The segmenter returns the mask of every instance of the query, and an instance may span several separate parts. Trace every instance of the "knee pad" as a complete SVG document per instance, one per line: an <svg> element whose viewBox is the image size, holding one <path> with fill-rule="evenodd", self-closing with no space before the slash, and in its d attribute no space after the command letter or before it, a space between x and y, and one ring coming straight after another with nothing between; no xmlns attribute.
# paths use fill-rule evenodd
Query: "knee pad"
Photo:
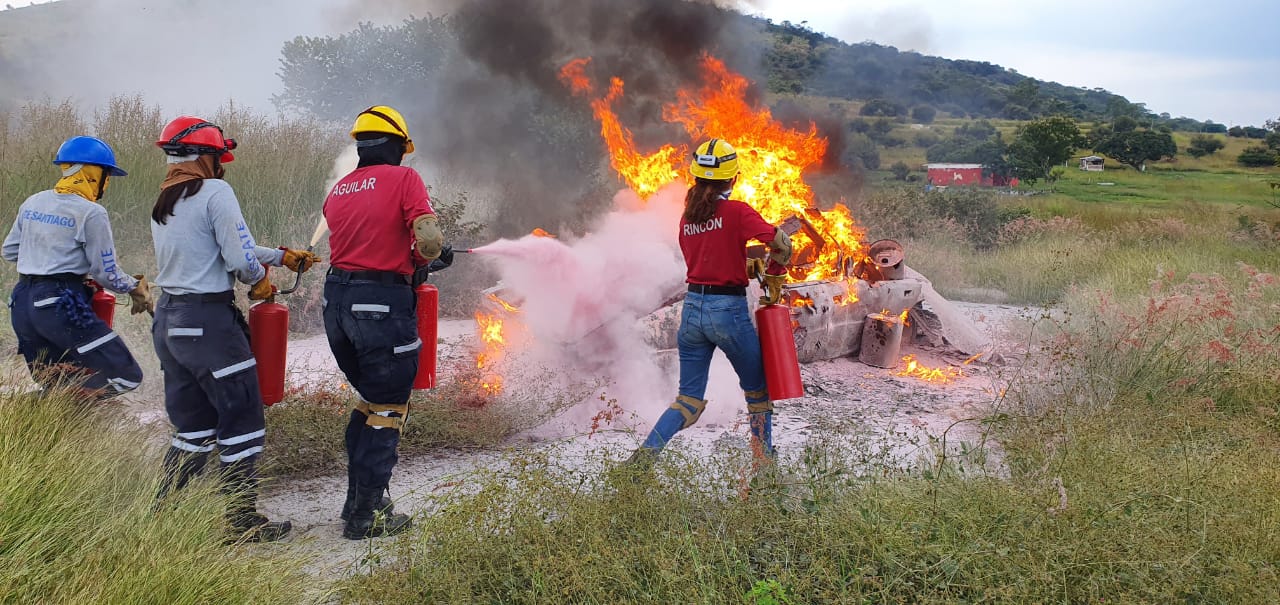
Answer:
<svg viewBox="0 0 1280 605"><path fill-rule="evenodd" d="M704 411L707 403L706 400L698 399L684 395L680 395L669 407L679 412L684 418L684 423L682 429L687 428L696 423Z"/></svg>
<svg viewBox="0 0 1280 605"><path fill-rule="evenodd" d="M747 404L748 413L753 413L774 412L773 402L769 399L767 391L762 390L760 391L748 391L744 392Z"/></svg>
<svg viewBox="0 0 1280 605"><path fill-rule="evenodd" d="M407 420L409 404L379 404L360 402L355 409L366 415L366 425L377 429L390 428L401 432ZM393 412L400 416L392 416Z"/></svg>

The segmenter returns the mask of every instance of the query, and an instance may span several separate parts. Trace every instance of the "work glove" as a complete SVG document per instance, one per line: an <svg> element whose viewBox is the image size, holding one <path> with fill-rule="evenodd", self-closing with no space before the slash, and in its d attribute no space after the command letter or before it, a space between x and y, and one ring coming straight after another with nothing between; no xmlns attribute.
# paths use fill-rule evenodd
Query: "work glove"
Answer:
<svg viewBox="0 0 1280 605"><path fill-rule="evenodd" d="M431 272L435 272L450 267L454 259L454 252L450 245L443 246L439 257L431 261L428 267Z"/></svg>
<svg viewBox="0 0 1280 605"><path fill-rule="evenodd" d="M274 293L274 288L268 276L265 276L252 286L247 297L251 300L266 300L272 297Z"/></svg>
<svg viewBox="0 0 1280 605"><path fill-rule="evenodd" d="M778 304L781 300L783 291L783 287L786 283L787 277L785 273L783 274L766 274L763 276L765 295L760 298L760 305L769 305Z"/></svg>
<svg viewBox="0 0 1280 605"><path fill-rule="evenodd" d="M283 252L282 264L295 273L305 272L315 265L322 262L323 259L318 255L306 250L297 250L280 247Z"/></svg>
<svg viewBox="0 0 1280 605"><path fill-rule="evenodd" d="M154 314L155 304L150 285L143 274L137 274L132 277L138 280L136 287L128 293L132 301L130 313L136 315L145 312Z"/></svg>
<svg viewBox="0 0 1280 605"><path fill-rule="evenodd" d="M747 275L749 280L758 279L765 274L765 260L757 258L748 258L746 262L746 267Z"/></svg>

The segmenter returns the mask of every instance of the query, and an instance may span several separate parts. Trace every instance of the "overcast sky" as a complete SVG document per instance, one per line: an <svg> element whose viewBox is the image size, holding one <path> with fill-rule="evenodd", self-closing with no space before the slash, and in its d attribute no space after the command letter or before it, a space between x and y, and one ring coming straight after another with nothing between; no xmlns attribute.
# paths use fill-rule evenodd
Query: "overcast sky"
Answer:
<svg viewBox="0 0 1280 605"><path fill-rule="evenodd" d="M1217 0L1212 2L1137 0L1070 2L1038 0L747 0L762 15L778 21L807 22L809 27L849 42L871 41L953 59L986 60L1033 77L1081 87L1100 87L1145 104L1153 111L1236 124L1261 125L1265 119L1280 117L1280 0ZM296 35L328 32L272 32L268 23L246 23L261 34L242 50L260 53ZM261 69L261 74L241 74L258 88L276 85L276 62L259 59L237 69ZM301 28L313 27L320 16L313 10L286 20ZM138 52L154 53L154 48L138 42ZM5 0L16 6L25 6L30 0ZM284 34L279 41L264 39L273 33ZM217 2L201 4L216 11Z"/></svg>
<svg viewBox="0 0 1280 605"><path fill-rule="evenodd" d="M1183 0L1134 0L1079 2L1032 0L758 0L760 14L775 20L807 21L810 27L849 42L871 41L949 58L989 61L1039 79L1088 88L1100 87L1146 104L1151 110L1234 124L1261 124L1266 119L1280 117L1280 0L1218 0L1210 2Z"/></svg>

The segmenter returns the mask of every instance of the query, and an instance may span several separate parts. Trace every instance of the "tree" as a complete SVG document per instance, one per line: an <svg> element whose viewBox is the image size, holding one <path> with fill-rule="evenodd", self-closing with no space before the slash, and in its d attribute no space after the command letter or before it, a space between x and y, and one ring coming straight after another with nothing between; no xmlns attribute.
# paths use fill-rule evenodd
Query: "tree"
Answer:
<svg viewBox="0 0 1280 605"><path fill-rule="evenodd" d="M1208 135L1201 134L1193 136L1187 149L1187 153L1192 156L1198 158L1213 154L1225 147L1225 143L1219 138Z"/></svg>
<svg viewBox="0 0 1280 605"><path fill-rule="evenodd" d="M1137 129L1138 123L1136 119L1130 116L1122 115L1115 119L1112 125L1112 130L1117 133L1131 132Z"/></svg>
<svg viewBox="0 0 1280 605"><path fill-rule="evenodd" d="M1038 179L1048 179L1053 167L1068 160L1076 148L1087 144L1074 120L1063 116L1054 116L1033 121L1018 128L1013 142L1009 146L1007 155L1015 176L1033 183Z"/></svg>
<svg viewBox="0 0 1280 605"><path fill-rule="evenodd" d="M1175 156L1177 151L1176 144L1170 134L1146 130L1124 133L1115 133L1093 146L1094 151L1111 157L1139 171L1145 170L1145 163Z"/></svg>
<svg viewBox="0 0 1280 605"><path fill-rule="evenodd" d="M935 108L929 105L918 105L913 108L911 113L912 119L921 124L928 124L934 121L937 112Z"/></svg>
<svg viewBox="0 0 1280 605"><path fill-rule="evenodd" d="M1240 165L1248 167L1267 167L1275 165L1277 161L1277 155L1266 147L1260 146L1249 146L1238 156L1237 160Z"/></svg>
<svg viewBox="0 0 1280 605"><path fill-rule="evenodd" d="M910 173L910 168L904 161L898 161L890 166L890 171L896 180L901 181L906 181L908 176Z"/></svg>
<svg viewBox="0 0 1280 605"><path fill-rule="evenodd" d="M873 116L896 117L906 112L901 105L882 99L872 99L862 106L859 111L859 114L865 116Z"/></svg>

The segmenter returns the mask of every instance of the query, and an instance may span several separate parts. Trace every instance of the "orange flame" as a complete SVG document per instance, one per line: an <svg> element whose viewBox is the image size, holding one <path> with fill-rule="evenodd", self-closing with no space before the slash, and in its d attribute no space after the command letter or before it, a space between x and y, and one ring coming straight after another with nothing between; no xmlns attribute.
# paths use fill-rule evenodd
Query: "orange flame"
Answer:
<svg viewBox="0 0 1280 605"><path fill-rule="evenodd" d="M677 92L675 102L663 107L663 120L682 125L692 139L723 138L736 146L741 172L734 196L754 207L766 221L777 224L797 215L806 218L822 242L803 230L792 235L792 243L805 265L791 268L792 280L843 280L843 258L861 258L864 235L846 206L839 204L824 213L814 210L814 193L803 178L804 171L820 163L827 150L827 141L819 136L813 123L804 131L788 129L774 119L769 109L747 103L749 80L729 70L722 61L704 53L702 59L703 85L698 90L684 89ZM648 155L638 152L631 131L622 126L612 107L622 98L625 83L613 77L607 92L600 96L586 71L590 59L574 59L563 68L559 77L577 95L589 98L611 158L611 165L634 191L645 198L682 175L689 149L667 145Z"/></svg>
<svg viewBox="0 0 1280 605"><path fill-rule="evenodd" d="M531 233L532 236L543 238L556 238L556 235L552 234L545 230L541 228L535 228Z"/></svg>
<svg viewBox="0 0 1280 605"><path fill-rule="evenodd" d="M921 364L916 360L914 355L905 355L902 360L907 365L904 369L896 373L897 376L912 377L928 382L943 384L964 376L963 372L959 369L954 367L937 369L928 367Z"/></svg>
<svg viewBox="0 0 1280 605"><path fill-rule="evenodd" d="M502 376L496 373L495 366L502 357L506 342L503 319L496 314L477 312L475 317L483 349L476 355L476 367L481 373L480 387L487 395L498 395L502 390ZM494 295L490 295L492 299L506 306L506 303Z"/></svg>
<svg viewBox="0 0 1280 605"><path fill-rule="evenodd" d="M486 295L488 299L500 306L503 310L509 313L518 313L520 309L491 292ZM478 323L480 321L478 317L477 319Z"/></svg>

